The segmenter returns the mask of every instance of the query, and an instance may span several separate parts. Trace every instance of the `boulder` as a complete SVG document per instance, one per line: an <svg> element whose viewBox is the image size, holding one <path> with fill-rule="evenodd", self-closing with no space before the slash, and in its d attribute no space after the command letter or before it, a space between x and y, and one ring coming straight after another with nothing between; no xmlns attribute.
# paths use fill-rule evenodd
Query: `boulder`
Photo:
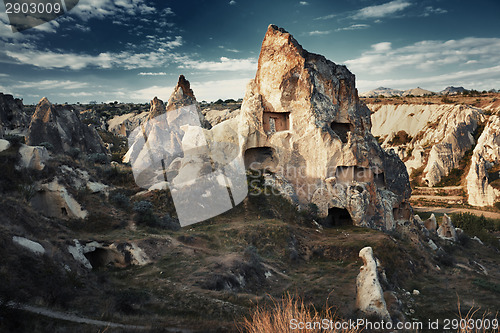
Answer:
<svg viewBox="0 0 500 333"><path fill-rule="evenodd" d="M21 157L17 166L17 168L28 168L38 170L43 170L45 166L45 162L49 160L50 157L46 147L36 146L35 147L22 144L19 149L19 153Z"/></svg>
<svg viewBox="0 0 500 333"><path fill-rule="evenodd" d="M492 206L500 195L500 190L492 186L492 182L500 178L500 172L498 171L500 166L500 117L496 115L491 115L484 129L473 152L471 160L471 166L467 175L467 184L468 204L475 206Z"/></svg>
<svg viewBox="0 0 500 333"><path fill-rule="evenodd" d="M102 140L94 128L81 122L79 117L79 113L65 105L53 105L45 97L40 100L32 117L26 139L28 145L36 146L45 142L50 143L53 147L54 152L59 153L69 152L72 148L79 148L82 152L91 153L106 153L107 151Z"/></svg>
<svg viewBox="0 0 500 333"><path fill-rule="evenodd" d="M309 53L285 30L272 25L268 29L263 41L256 76L248 85L241 109L238 128L241 150L248 168L267 169L290 182L301 205L313 203L318 206L320 216L336 220L347 220L356 225L388 230L395 228L394 209L406 207L411 192L406 167L396 155L384 151L370 132L371 126L370 111L358 98L354 76L345 66L337 65L320 55Z"/></svg>
<svg viewBox="0 0 500 333"><path fill-rule="evenodd" d="M356 289L357 293L356 300L356 306L365 316L369 317L373 316L386 321L391 321L390 315L387 309L383 291L379 281L377 270L377 262L371 247L365 247L360 251L359 256L363 261L363 265L360 269L360 272L356 281Z"/></svg>
<svg viewBox="0 0 500 333"><path fill-rule="evenodd" d="M440 238L453 241L457 241L457 234L455 229L450 218L447 214L444 214L443 219L442 217L442 222L437 230L437 233Z"/></svg>
<svg viewBox="0 0 500 333"><path fill-rule="evenodd" d="M43 246L40 243L32 241L26 238L17 236L13 236L12 239L13 242L27 249L37 255L41 255L45 254L45 250Z"/></svg>
<svg viewBox="0 0 500 333"><path fill-rule="evenodd" d="M4 151L10 148L11 145L9 141L2 139L0 139L0 152Z"/></svg>

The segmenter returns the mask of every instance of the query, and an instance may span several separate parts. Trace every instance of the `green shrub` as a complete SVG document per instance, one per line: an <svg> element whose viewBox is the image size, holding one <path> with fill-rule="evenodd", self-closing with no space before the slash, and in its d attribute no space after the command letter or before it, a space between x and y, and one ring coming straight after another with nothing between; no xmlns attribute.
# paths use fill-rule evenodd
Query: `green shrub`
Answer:
<svg viewBox="0 0 500 333"><path fill-rule="evenodd" d="M143 201L135 202L132 210L136 213L135 220L138 224L142 224L147 226L154 227L159 226L157 219L153 212L153 205L150 201L144 200Z"/></svg>
<svg viewBox="0 0 500 333"><path fill-rule="evenodd" d="M126 209L130 208L130 200L128 196L121 192L115 192L111 194L110 195L109 200L117 206L121 208Z"/></svg>
<svg viewBox="0 0 500 333"><path fill-rule="evenodd" d="M109 162L107 155L103 153L92 153L94 154L89 154L87 158L91 163L100 164L108 164Z"/></svg>
<svg viewBox="0 0 500 333"><path fill-rule="evenodd" d="M43 142L37 145L40 146L41 146L46 148L47 150L52 151L54 150L54 145L52 143L48 142Z"/></svg>
<svg viewBox="0 0 500 333"><path fill-rule="evenodd" d="M398 132L397 132L393 138L388 142L389 144L394 146L395 145L407 144L408 143L412 140L412 138L408 133L403 130L402 130Z"/></svg>
<svg viewBox="0 0 500 333"><path fill-rule="evenodd" d="M9 134L5 135L4 134L4 139L8 141L13 145L18 145L22 143L24 144L25 142L25 137L17 135Z"/></svg>

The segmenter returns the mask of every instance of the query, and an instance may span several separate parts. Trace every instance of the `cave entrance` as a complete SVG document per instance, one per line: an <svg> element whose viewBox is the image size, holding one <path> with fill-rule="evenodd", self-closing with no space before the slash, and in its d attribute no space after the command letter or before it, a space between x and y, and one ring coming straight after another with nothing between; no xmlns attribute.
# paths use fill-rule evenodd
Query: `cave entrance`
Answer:
<svg viewBox="0 0 500 333"><path fill-rule="evenodd" d="M276 132L289 130L289 118L290 112L263 112L263 123L264 131L268 134L274 133Z"/></svg>
<svg viewBox="0 0 500 333"><path fill-rule="evenodd" d="M348 135L352 130L352 125L349 123L345 123L331 122L330 127L336 135L340 138L342 143L347 143L348 141Z"/></svg>
<svg viewBox="0 0 500 333"><path fill-rule="evenodd" d="M350 214L347 209L341 208L333 207L328 209L328 214L323 223L326 227L337 227L342 226L353 225L353 222Z"/></svg>
<svg viewBox="0 0 500 333"><path fill-rule="evenodd" d="M256 147L254 148L250 148L245 151L244 156L245 167L248 169L257 170L269 169L271 171L275 169L278 164L278 160L275 153L274 149L270 147Z"/></svg>

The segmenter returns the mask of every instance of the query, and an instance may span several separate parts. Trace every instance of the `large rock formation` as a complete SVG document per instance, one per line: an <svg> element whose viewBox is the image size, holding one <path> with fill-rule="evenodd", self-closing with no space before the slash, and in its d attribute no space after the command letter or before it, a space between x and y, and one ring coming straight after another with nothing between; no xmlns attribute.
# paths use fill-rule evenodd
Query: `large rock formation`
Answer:
<svg viewBox="0 0 500 333"><path fill-rule="evenodd" d="M146 121L147 121L150 113L148 112L143 112L138 114L133 113L129 113L122 115L114 117L107 122L108 126L108 131L116 135L127 136L136 128Z"/></svg>
<svg viewBox="0 0 500 333"><path fill-rule="evenodd" d="M106 153L106 149L96 130L92 127L81 122L77 111L68 108L68 106L53 105L45 97L40 100L32 117L27 135L26 142L28 145L35 146L41 143L46 142L50 143L53 147L54 152L61 153L70 151L73 148L79 148L81 151L89 153Z"/></svg>
<svg viewBox="0 0 500 333"><path fill-rule="evenodd" d="M472 148L475 143L473 135L480 122L484 121L484 116L482 110L474 107L459 105L413 105L376 104L367 106L374 112L372 116L373 127L372 134L384 139L383 147L387 149L393 148L399 154L400 158L406 160L405 164L410 174L416 169L424 167L422 178L428 186L434 186L453 169L458 167L460 161L468 150ZM399 131L399 138L395 138ZM402 142L405 138L407 142Z"/></svg>
<svg viewBox="0 0 500 333"><path fill-rule="evenodd" d="M247 167L255 169L264 168L291 183L301 204L313 203L318 206L320 214L335 223L349 222L356 225L382 229L393 229L397 219L409 219L411 209L405 202L411 196L406 168L398 157L384 151L370 132L371 124L369 109L358 100L354 75L344 66L337 65L320 55L309 53L285 30L272 25L268 29L263 42L255 78L248 84L239 119L239 131L241 147Z"/></svg>
<svg viewBox="0 0 500 333"><path fill-rule="evenodd" d="M0 93L0 138L7 134L25 135L29 121L29 116L25 114L23 103L21 99L14 98L12 95Z"/></svg>
<svg viewBox="0 0 500 333"><path fill-rule="evenodd" d="M384 297L383 291L379 281L377 269L377 262L371 247L365 247L360 251L359 256L363 261L363 265L360 269L360 272L356 281L356 289L357 293L356 304L358 309L366 316L373 316L387 321L391 320Z"/></svg>
<svg viewBox="0 0 500 333"><path fill-rule="evenodd" d="M500 178L499 170L500 164L500 117L496 115L492 115L489 120L475 147L471 161L471 166L467 178L467 186L468 200L469 204L476 206L492 206L500 195L500 190L490 184Z"/></svg>

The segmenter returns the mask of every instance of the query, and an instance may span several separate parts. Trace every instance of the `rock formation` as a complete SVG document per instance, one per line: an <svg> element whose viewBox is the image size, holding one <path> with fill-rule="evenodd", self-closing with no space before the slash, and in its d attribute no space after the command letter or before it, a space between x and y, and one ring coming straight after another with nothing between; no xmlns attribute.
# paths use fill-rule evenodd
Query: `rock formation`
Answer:
<svg viewBox="0 0 500 333"><path fill-rule="evenodd" d="M370 110L358 100L354 75L344 66L337 65L320 55L309 53L285 30L272 25L268 29L263 42L255 78L248 84L239 119L240 143L247 167L255 169L266 169L290 182L295 190L300 204L312 202L318 206L320 215L340 223L346 222L379 229L392 229L399 218L409 218L411 212L405 202L409 198L410 190L406 168L398 157L384 151L370 132L371 127ZM399 208L406 211L395 218L392 211Z"/></svg>
<svg viewBox="0 0 500 333"><path fill-rule="evenodd" d="M106 149L101 139L94 128L83 124L80 120L78 112L70 109L66 106L53 105L44 96L40 101L31 120L26 140L27 145L36 146L44 142L50 143L53 147L54 152L59 153L67 152L74 148L79 148L82 152L91 153L106 153Z"/></svg>
<svg viewBox="0 0 500 333"><path fill-rule="evenodd" d="M153 119L165 113L166 109L164 104L162 100L160 100L156 97L155 96L151 102L151 104L148 119L149 120Z"/></svg>
<svg viewBox="0 0 500 333"><path fill-rule="evenodd" d="M372 116L373 127L372 131L374 135L384 139L383 147L387 149L393 148L399 154L400 158L406 160L405 164L410 174L416 169L424 167L422 179L431 187L435 185L454 168L457 168L466 151L472 148L475 143L473 135L477 128L479 122L485 120L482 110L474 107L459 105L381 105L375 104L367 106L374 112ZM403 131L407 136L407 142L399 142L393 139L399 131Z"/></svg>
<svg viewBox="0 0 500 333"><path fill-rule="evenodd" d="M447 214L444 214L443 219L442 217L442 222L437 230L437 232L438 236L444 239L455 241L457 241L457 234L455 229L450 218Z"/></svg>
<svg viewBox="0 0 500 333"><path fill-rule="evenodd" d="M356 303L357 308L364 314L367 316L374 316L389 322L391 319L390 315L387 309L383 291L379 281L377 270L377 262L375 258L371 247L365 247L360 251L359 256L363 261L363 265L360 269L360 272L356 281L356 288L357 292Z"/></svg>
<svg viewBox="0 0 500 333"><path fill-rule="evenodd" d="M429 231L431 231L435 232L437 228L437 223L436 218L433 212L429 218L424 221L425 228Z"/></svg>
<svg viewBox="0 0 500 333"><path fill-rule="evenodd" d="M43 170L45 166L45 162L49 160L50 156L46 148L39 146L29 146L22 144L19 148L19 153L20 157L19 164L15 167L20 168L28 168L38 170Z"/></svg>
<svg viewBox="0 0 500 333"><path fill-rule="evenodd" d="M483 132L479 138L471 159L471 166L467 178L467 183L468 203L475 206L492 206L500 195L500 190L490 184L500 178L499 168L500 166L500 117L496 115L492 115L489 120Z"/></svg>
<svg viewBox="0 0 500 333"><path fill-rule="evenodd" d="M146 121L149 116L149 112L144 112L137 114L133 113L129 113L122 115L114 117L107 122L108 126L108 131L116 135L127 136L136 128Z"/></svg>
<svg viewBox="0 0 500 333"><path fill-rule="evenodd" d="M0 138L7 134L25 135L27 128L29 124L29 118L23 110L24 107L21 99L14 98L12 95L0 93Z"/></svg>
<svg viewBox="0 0 500 333"><path fill-rule="evenodd" d="M65 186L59 183L57 178L49 183L39 184L36 189L36 192L30 202L33 208L48 217L56 217L64 219L73 218L78 218L82 219L86 217L88 213L80 205L68 192Z"/></svg>

